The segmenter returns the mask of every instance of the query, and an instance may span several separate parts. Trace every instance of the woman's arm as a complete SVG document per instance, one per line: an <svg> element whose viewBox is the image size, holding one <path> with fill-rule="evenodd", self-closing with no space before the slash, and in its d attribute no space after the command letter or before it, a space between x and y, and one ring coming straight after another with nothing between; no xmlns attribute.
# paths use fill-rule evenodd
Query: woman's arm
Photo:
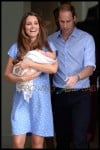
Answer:
<svg viewBox="0 0 100 150"><path fill-rule="evenodd" d="M19 65L22 69L24 69L29 67L37 70L38 71L45 72L51 74L56 73L58 68L58 61L57 60L52 64L46 64L36 63L30 60L24 60L15 65Z"/></svg>
<svg viewBox="0 0 100 150"><path fill-rule="evenodd" d="M55 62L52 64L48 64L44 63L46 64L41 63L37 63L27 59L28 60L24 60L20 62L17 64L15 65L17 65L23 69L28 68L29 68L29 67L34 69L38 71L44 72L52 74L57 72L58 66L58 62L56 59ZM52 55L53 55L53 56L54 58L56 54L54 51Z"/></svg>
<svg viewBox="0 0 100 150"><path fill-rule="evenodd" d="M13 68L13 58L9 57L8 60L6 67L5 72L4 74L6 79L11 82L16 82L14 83L18 82L22 82L34 79L35 78L41 73L39 72L37 72L31 75L26 75L19 77L15 75L14 76L12 72Z"/></svg>

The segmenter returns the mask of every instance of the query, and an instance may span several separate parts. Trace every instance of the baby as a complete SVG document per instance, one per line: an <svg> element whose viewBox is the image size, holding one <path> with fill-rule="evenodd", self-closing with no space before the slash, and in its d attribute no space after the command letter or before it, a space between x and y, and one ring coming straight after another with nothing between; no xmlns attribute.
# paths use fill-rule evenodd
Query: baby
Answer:
<svg viewBox="0 0 100 150"><path fill-rule="evenodd" d="M55 62L56 60L56 59L53 53L48 51L46 52L45 52L41 50L33 50L29 51L24 57L23 60L29 59L35 62L40 63L46 64L45 63L51 64ZM16 90L20 92L21 90L23 93L24 98L28 103L29 101L29 100L32 96L33 84L33 80L31 80L24 82L16 83ZM35 73L37 70L36 70L32 68L21 69L19 66L14 65L13 70L13 74L17 76L23 76L24 74L27 75Z"/></svg>

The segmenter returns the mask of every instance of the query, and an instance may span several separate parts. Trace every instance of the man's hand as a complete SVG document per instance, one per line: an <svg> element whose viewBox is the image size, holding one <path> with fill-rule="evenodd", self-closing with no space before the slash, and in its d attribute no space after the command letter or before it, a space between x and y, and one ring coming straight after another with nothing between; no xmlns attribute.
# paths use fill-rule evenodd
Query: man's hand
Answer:
<svg viewBox="0 0 100 150"><path fill-rule="evenodd" d="M76 75L68 77L65 79L66 85L65 83L65 88L73 88L78 81L78 76Z"/></svg>

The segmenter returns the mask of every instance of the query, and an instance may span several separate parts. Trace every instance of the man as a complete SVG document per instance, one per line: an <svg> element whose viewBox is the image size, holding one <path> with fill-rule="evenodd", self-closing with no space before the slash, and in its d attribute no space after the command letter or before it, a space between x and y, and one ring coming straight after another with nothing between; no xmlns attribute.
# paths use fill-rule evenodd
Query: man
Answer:
<svg viewBox="0 0 100 150"><path fill-rule="evenodd" d="M53 76L53 84L52 103L54 118L54 123L56 139L56 148L70 148L70 137L73 143L73 147L77 149L86 148L88 148L88 143L86 139L86 134L88 127L90 116L90 90L89 92L90 82L89 78L93 73L95 69L95 45L93 37L88 33L81 30L75 27L76 20L76 16L74 7L69 3L68 4L66 3L67 4L62 4L59 8L58 14L58 18L60 29L60 30L54 33L48 37L49 43L51 44L52 48L52 49L57 51L57 57L59 66L58 69L57 73Z"/></svg>

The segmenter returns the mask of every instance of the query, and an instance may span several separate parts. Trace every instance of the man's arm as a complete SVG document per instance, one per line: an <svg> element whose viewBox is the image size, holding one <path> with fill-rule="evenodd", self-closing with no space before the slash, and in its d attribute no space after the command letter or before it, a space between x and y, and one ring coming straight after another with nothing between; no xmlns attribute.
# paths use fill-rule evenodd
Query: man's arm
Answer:
<svg viewBox="0 0 100 150"><path fill-rule="evenodd" d="M94 68L93 66L88 66L86 67L80 72L75 75L67 77L65 80L66 84L67 82L66 87L69 88L73 88L78 81L91 76L93 74Z"/></svg>

